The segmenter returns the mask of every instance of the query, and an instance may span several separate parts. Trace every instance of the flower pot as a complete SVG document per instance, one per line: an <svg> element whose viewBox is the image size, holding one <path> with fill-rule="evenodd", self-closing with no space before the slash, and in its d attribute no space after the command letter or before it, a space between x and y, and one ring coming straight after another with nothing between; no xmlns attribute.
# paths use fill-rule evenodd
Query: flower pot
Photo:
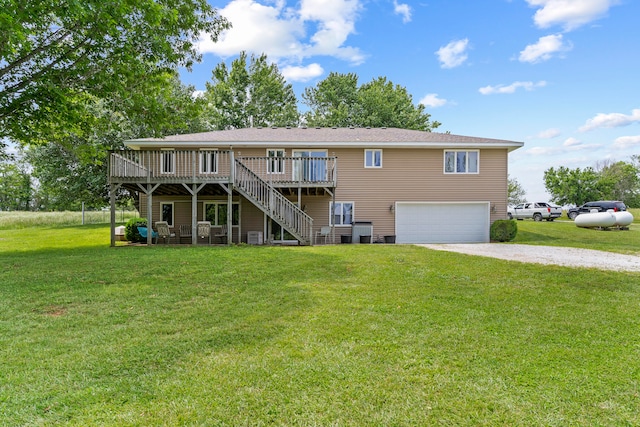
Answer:
<svg viewBox="0 0 640 427"><path fill-rule="evenodd" d="M396 239L396 236L394 235L385 235L384 238L385 243L390 244L394 244Z"/></svg>
<svg viewBox="0 0 640 427"><path fill-rule="evenodd" d="M360 243L371 243L371 236L369 235L361 235L360 238Z"/></svg>
<svg viewBox="0 0 640 427"><path fill-rule="evenodd" d="M344 244L351 243L352 241L352 236L350 235L342 235L340 236L341 240L341 243Z"/></svg>

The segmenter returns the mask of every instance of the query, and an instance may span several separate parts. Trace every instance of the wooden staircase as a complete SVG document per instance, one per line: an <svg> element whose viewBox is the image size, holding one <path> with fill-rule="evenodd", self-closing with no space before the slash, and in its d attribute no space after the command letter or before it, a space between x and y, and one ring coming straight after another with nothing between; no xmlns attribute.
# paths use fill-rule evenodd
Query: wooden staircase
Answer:
<svg viewBox="0 0 640 427"><path fill-rule="evenodd" d="M301 245L312 245L313 241L313 219L303 211L294 203L290 201L286 198L272 186L257 175L248 167L239 160L235 158L235 170L233 174L233 181L234 189L244 196L297 239Z"/></svg>

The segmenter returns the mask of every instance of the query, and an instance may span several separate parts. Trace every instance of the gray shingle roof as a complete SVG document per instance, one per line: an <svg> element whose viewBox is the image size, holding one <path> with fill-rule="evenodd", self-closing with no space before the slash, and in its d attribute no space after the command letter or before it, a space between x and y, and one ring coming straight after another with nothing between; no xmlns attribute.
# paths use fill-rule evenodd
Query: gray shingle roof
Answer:
<svg viewBox="0 0 640 427"><path fill-rule="evenodd" d="M360 145L364 143L373 143L378 146L385 144L391 145L438 146L459 145L500 146L515 149L521 147L524 143L514 141L466 136L393 128L247 128L168 136L163 138L153 138L139 139L128 141L127 145L134 147L147 146L170 143L180 143L201 145L205 143L221 144L228 143L235 146L265 143L307 144L312 143L336 143L350 145Z"/></svg>

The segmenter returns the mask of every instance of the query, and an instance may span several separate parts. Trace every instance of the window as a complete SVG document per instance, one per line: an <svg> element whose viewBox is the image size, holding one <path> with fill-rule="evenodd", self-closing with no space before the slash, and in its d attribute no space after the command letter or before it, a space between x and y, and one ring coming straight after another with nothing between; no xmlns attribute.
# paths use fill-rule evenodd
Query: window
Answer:
<svg viewBox="0 0 640 427"><path fill-rule="evenodd" d="M163 151L161 154L161 174L175 174L175 151Z"/></svg>
<svg viewBox="0 0 640 427"><path fill-rule="evenodd" d="M205 221L210 221L213 226L227 225L227 202L204 202L204 214L203 216ZM235 202L232 205L232 225L235 226L239 225L239 221L240 217L239 212L239 203Z"/></svg>
<svg viewBox="0 0 640 427"><path fill-rule="evenodd" d="M161 221L166 221L170 227L173 227L174 221L174 202L160 202L160 211Z"/></svg>
<svg viewBox="0 0 640 427"><path fill-rule="evenodd" d="M200 174L218 174L218 151L205 151L200 153Z"/></svg>
<svg viewBox="0 0 640 427"><path fill-rule="evenodd" d="M365 152L365 168L382 168L382 149L366 149Z"/></svg>
<svg viewBox="0 0 640 427"><path fill-rule="evenodd" d="M275 174L281 174L285 172L284 164L285 150L281 149L267 149L268 165L268 173Z"/></svg>
<svg viewBox="0 0 640 427"><path fill-rule="evenodd" d="M333 203L330 203L330 225L341 226L347 226L353 224L353 212L354 202L336 202L334 207Z"/></svg>
<svg viewBox="0 0 640 427"><path fill-rule="evenodd" d="M444 151L444 167L445 173L467 174L478 173L479 169L479 151Z"/></svg>

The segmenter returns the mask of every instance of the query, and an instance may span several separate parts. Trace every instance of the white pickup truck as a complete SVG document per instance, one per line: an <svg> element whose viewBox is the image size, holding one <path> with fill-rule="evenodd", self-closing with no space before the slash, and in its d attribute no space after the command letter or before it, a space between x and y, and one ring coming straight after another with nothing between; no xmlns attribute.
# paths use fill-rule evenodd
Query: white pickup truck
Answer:
<svg viewBox="0 0 640 427"><path fill-rule="evenodd" d="M544 219L548 221L552 221L562 215L562 208L560 207L550 205L544 202L529 202L525 203L522 203L514 207L508 207L508 218L513 219L522 220L526 218L533 219L536 221L541 221Z"/></svg>

